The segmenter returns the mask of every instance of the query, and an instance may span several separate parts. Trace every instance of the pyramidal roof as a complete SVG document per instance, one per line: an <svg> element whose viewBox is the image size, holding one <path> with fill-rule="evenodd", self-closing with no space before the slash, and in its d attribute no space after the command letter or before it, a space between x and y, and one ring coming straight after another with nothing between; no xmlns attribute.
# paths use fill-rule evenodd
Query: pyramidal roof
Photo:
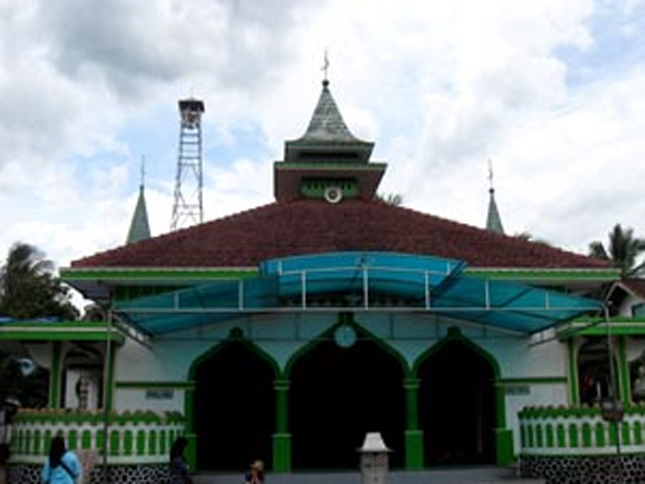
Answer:
<svg viewBox="0 0 645 484"><path fill-rule="evenodd" d="M329 89L329 81L324 79L322 91L307 129L305 133L298 141L312 140L319 141L352 142L362 142L352 134L346 125L334 99Z"/></svg>
<svg viewBox="0 0 645 484"><path fill-rule="evenodd" d="M504 231L501 219L494 195L494 189L490 187L489 191L490 195L486 225L487 230L501 234L504 234Z"/></svg>
<svg viewBox="0 0 645 484"><path fill-rule="evenodd" d="M604 261L541 244L506 236L423 213L373 200L355 199L333 204L320 200L300 200L287 203L274 203L181 230L158 236L71 262L74 268L123 267L142 268L180 268L254 267L266 260L302 254L314 254L344 251L381 251L433 256L461 260L470 266L483 268L600 269L610 266Z"/></svg>
<svg viewBox="0 0 645 484"><path fill-rule="evenodd" d="M331 149L336 151L340 145L353 152L354 159L367 163L371 155L374 143L360 140L351 133L344 120L329 88L329 81L325 79L319 99L304 135L296 140L286 141L285 146L285 161L303 162L305 158L310 158L313 151L329 153Z"/></svg>
<svg viewBox="0 0 645 484"><path fill-rule="evenodd" d="M126 242L129 245L151 237L148 217L143 184L140 186L138 199L131 222Z"/></svg>

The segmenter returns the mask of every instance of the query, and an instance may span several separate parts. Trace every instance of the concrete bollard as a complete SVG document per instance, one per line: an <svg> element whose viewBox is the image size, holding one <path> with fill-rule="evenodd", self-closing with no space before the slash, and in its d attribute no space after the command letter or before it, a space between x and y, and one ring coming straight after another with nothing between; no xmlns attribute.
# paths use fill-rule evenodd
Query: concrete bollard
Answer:
<svg viewBox="0 0 645 484"><path fill-rule="evenodd" d="M389 453L391 450L387 448L379 432L371 432L366 434L363 446L357 450L361 453L360 462L362 484L385 484L387 475L389 468Z"/></svg>

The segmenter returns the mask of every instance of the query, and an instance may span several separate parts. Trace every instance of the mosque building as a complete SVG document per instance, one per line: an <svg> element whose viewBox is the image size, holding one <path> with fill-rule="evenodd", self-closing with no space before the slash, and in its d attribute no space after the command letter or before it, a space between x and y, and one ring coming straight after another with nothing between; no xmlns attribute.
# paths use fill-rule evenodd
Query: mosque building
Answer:
<svg viewBox="0 0 645 484"><path fill-rule="evenodd" d="M356 138L347 127L326 80L304 135L285 142L283 159L273 164L275 202L155 237L150 234L142 186L126 245L77 260L61 271L63 279L103 309L94 321L55 324L21 323L0 326L0 338L21 340L39 364L51 370L49 410L20 410L15 419L14 478L29 475L51 434L64 431L76 449L107 449L102 461L127 482L135 472L143 482L156 482L172 438L185 434L192 468L202 471L237 471L259 457L276 473L316 469L356 469L358 448L367 432L380 432L391 452L390 463L396 469L518 464L526 476L540 476L570 468L582 469L584 455L612 462L617 441L640 467L645 448L639 379L644 355L645 291L642 281L624 280L606 262L505 234L491 184L487 228L478 228L382 201L376 194L388 165L371 159L374 143ZM600 404L608 402L622 415L617 424Z"/></svg>

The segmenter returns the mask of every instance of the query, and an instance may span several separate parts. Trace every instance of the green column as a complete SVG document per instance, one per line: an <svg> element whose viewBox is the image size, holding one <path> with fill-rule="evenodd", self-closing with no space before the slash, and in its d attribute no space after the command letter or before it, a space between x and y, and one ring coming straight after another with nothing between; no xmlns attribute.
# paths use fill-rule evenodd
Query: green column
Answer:
<svg viewBox="0 0 645 484"><path fill-rule="evenodd" d="M49 381L48 404L51 408L60 408L63 402L61 398L62 386L62 344L59 340L52 343L51 368Z"/></svg>
<svg viewBox="0 0 645 484"><path fill-rule="evenodd" d="M574 405L580 405L579 380L577 362L577 352L574 338L570 338L567 342L568 364L568 375L569 395L570 403Z"/></svg>
<svg viewBox="0 0 645 484"><path fill-rule="evenodd" d="M194 410L194 399L195 387L194 383L192 383L185 388L185 404L184 408L185 422L185 436L189 442L185 455L189 464L192 469L197 469L197 436L195 432L194 417L195 419Z"/></svg>
<svg viewBox="0 0 645 484"><path fill-rule="evenodd" d="M276 431L273 436L273 470L276 472L289 472L291 469L291 436L288 425L288 401L290 380L275 380L274 385L276 404Z"/></svg>
<svg viewBox="0 0 645 484"><path fill-rule="evenodd" d="M418 392L421 381L417 378L405 378L403 382L406 398L406 419L405 442L405 465L407 470L418 470L423 469L424 464L423 431L419 429L418 414Z"/></svg>
<svg viewBox="0 0 645 484"><path fill-rule="evenodd" d="M621 400L626 403L631 402L631 385L629 373L629 364L625 344L625 337L619 337L617 341L618 345L618 351L616 356L617 360L616 362L618 369L618 394Z"/></svg>
<svg viewBox="0 0 645 484"><path fill-rule="evenodd" d="M504 385L496 382L494 387L495 395L496 419L495 437L496 461L496 465L511 465L515 460L513 444L513 435L511 430L506 428L506 398Z"/></svg>
<svg viewBox="0 0 645 484"><path fill-rule="evenodd" d="M112 341L109 346L109 354L105 363L108 367L107 376L108 374L106 389L108 393L104 395L105 403L105 407L108 411L112 411L114 406L115 374L116 347Z"/></svg>

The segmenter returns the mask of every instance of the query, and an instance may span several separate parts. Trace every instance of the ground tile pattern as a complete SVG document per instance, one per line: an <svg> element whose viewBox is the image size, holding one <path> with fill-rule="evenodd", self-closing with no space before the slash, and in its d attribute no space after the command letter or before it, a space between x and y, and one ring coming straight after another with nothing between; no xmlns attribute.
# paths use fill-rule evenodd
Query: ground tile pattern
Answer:
<svg viewBox="0 0 645 484"><path fill-rule="evenodd" d="M544 478L548 484L630 484L645 483L645 455L622 455L620 456L554 457L540 456L522 456L520 462L520 472L523 477L538 478Z"/></svg>
<svg viewBox="0 0 645 484"><path fill-rule="evenodd" d="M111 484L169 484L167 465L124 465L122 466L110 466L108 482ZM7 484L42 484L40 478L41 467L37 465L20 465L10 466ZM86 484L103 484L102 467L98 466L92 472L89 481L85 481Z"/></svg>

